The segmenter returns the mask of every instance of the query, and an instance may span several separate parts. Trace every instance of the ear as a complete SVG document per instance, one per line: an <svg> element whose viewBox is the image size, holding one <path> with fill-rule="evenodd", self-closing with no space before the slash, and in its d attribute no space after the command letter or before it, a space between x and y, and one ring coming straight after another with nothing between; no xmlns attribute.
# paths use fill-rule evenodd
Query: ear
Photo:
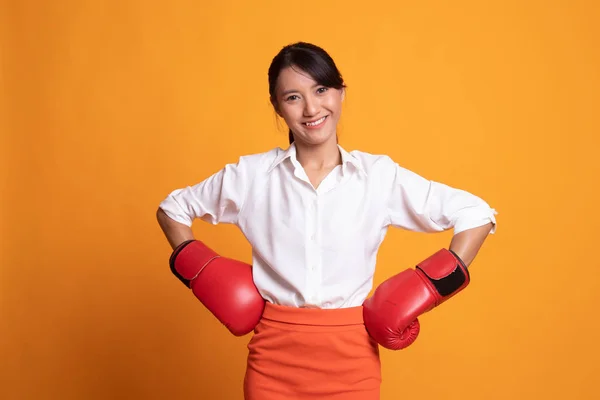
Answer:
<svg viewBox="0 0 600 400"><path fill-rule="evenodd" d="M275 98L271 96L270 99L270 101L272 105L273 106L276 113L281 117L282 117L279 107Z"/></svg>

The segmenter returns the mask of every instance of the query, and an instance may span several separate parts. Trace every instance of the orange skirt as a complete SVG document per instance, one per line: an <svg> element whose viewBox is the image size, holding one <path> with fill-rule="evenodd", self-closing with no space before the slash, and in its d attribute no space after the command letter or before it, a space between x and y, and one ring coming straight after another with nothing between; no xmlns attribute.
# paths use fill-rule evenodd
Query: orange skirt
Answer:
<svg viewBox="0 0 600 400"><path fill-rule="evenodd" d="M364 324L361 307L333 309L295 308L267 303L261 320L254 330L254 334L248 345L249 352L244 383L245 400L300 400L317 399L340 400L380 400L381 370L378 345L368 334Z"/></svg>

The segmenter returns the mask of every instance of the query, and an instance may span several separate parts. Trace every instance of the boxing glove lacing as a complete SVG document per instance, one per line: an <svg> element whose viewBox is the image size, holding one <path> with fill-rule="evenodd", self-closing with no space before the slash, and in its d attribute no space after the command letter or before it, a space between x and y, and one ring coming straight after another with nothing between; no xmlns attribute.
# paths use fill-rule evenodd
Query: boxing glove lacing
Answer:
<svg viewBox="0 0 600 400"><path fill-rule="evenodd" d="M203 270L209 263L215 259L222 257L218 255L211 257L203 266L202 266L198 272L194 277L190 279L190 285L192 281L198 277Z"/></svg>

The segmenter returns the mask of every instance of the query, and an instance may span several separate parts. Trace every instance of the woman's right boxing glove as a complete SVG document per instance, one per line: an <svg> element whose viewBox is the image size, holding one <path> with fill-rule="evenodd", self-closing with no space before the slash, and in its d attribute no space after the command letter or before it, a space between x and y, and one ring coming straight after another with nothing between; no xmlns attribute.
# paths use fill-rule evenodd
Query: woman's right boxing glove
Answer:
<svg viewBox="0 0 600 400"><path fill-rule="evenodd" d="M265 305L265 301L254 284L251 265L235 260L220 256L199 240L190 240L181 244L173 251L169 263L172 271L194 294L207 309L235 336L242 336L252 331L261 319Z"/></svg>

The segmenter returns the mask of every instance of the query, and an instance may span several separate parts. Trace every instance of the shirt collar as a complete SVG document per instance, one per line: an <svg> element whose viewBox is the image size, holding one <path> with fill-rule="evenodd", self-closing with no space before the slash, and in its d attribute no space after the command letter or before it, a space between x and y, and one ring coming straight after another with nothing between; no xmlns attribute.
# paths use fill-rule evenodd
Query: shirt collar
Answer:
<svg viewBox="0 0 600 400"><path fill-rule="evenodd" d="M357 170L367 176L367 174L360 160L348 152L338 144L342 160L342 171L345 172L347 164L349 164L356 168ZM285 150L280 152L272 163L267 172L269 173L286 159L289 158L291 159L293 163L297 163L296 154L296 147L294 142Z"/></svg>
<svg viewBox="0 0 600 400"><path fill-rule="evenodd" d="M272 163L267 172L269 173L286 159L292 157L292 154L295 157L296 152L295 143L293 143L284 151L280 151L276 158L275 159Z"/></svg>
<svg viewBox="0 0 600 400"><path fill-rule="evenodd" d="M342 159L342 169L345 171L346 166L349 164L353 166L358 171L366 176L367 176L367 173L362 164L360 160L348 152L338 144L338 147L340 151Z"/></svg>

